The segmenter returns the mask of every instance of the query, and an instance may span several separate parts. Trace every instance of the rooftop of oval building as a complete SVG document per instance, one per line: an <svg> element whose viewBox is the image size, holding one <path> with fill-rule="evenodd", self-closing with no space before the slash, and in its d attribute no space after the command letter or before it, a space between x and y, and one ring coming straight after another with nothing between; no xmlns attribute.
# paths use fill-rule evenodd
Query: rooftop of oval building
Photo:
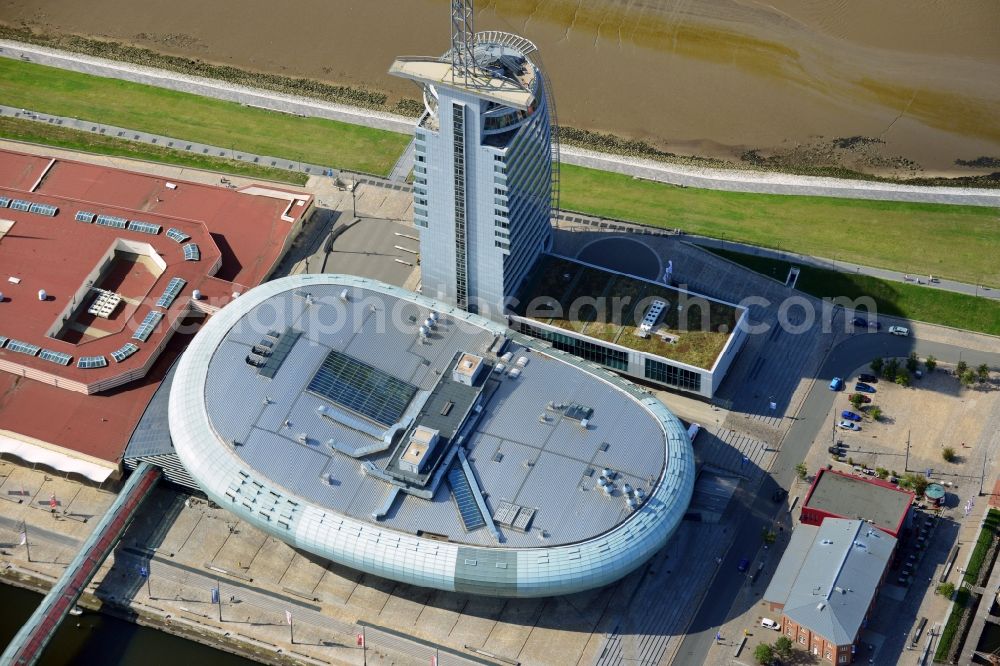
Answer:
<svg viewBox="0 0 1000 666"><path fill-rule="evenodd" d="M594 541L625 528L640 550L629 557L625 537L601 550L629 562L622 575L646 559L674 532L690 501L695 470L692 450L683 425L656 399L608 371L479 317L383 283L353 276L313 275L280 279L256 288L216 314L192 343L179 365L170 392L170 431L180 460L211 498L284 538L336 561L341 530L349 524L355 538L366 530L384 540L406 535L421 541L491 550L541 550ZM303 524L309 511L320 519L310 527ZM372 572L407 581L375 566Z"/></svg>

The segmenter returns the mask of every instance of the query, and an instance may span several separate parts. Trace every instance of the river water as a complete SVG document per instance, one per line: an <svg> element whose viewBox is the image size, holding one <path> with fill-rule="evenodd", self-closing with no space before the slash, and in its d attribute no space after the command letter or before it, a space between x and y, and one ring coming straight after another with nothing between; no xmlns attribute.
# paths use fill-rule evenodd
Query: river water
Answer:
<svg viewBox="0 0 1000 666"><path fill-rule="evenodd" d="M255 662L168 634L98 613L86 612L81 616L68 616L38 662L39 666L177 666L182 665L199 666L204 664L214 666L253 666ZM13 586L0 584L0 645L6 646L41 600L41 595Z"/></svg>
<svg viewBox="0 0 1000 666"><path fill-rule="evenodd" d="M881 173L969 174L954 161L1000 156L1000 4L994 0L730 0L477 0L476 29L518 32L536 43L555 92L561 124L642 139L679 154L739 159L747 150L804 164L836 163ZM440 55L449 45L449 3L445 0L304 0L289 4L270 0L87 0L0 0L0 21L44 32L82 34L149 47L158 51L246 68L371 88L388 92L391 104L401 96L419 98L415 84L386 74L395 55Z"/></svg>

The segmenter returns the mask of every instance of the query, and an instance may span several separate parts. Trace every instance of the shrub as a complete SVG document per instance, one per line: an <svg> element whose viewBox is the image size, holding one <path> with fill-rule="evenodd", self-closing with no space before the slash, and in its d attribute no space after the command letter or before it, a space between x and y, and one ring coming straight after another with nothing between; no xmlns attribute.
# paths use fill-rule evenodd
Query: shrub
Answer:
<svg viewBox="0 0 1000 666"><path fill-rule="evenodd" d="M945 447L942 452L942 456L945 461L950 463L955 461L956 457L956 453L953 447Z"/></svg>
<svg viewBox="0 0 1000 666"><path fill-rule="evenodd" d="M884 377L891 381L895 380L900 370L901 366L899 359L891 358L885 365L883 372Z"/></svg>
<svg viewBox="0 0 1000 666"><path fill-rule="evenodd" d="M936 358L932 355L928 355L925 361L925 365L927 373L931 373L935 370L937 363Z"/></svg>
<svg viewBox="0 0 1000 666"><path fill-rule="evenodd" d="M876 475L881 479L886 479L889 475L889 470L881 467L876 467Z"/></svg>
<svg viewBox="0 0 1000 666"><path fill-rule="evenodd" d="M965 373L968 369L968 364L964 361L959 361L956 367L956 375L960 376Z"/></svg>
<svg viewBox="0 0 1000 666"><path fill-rule="evenodd" d="M985 383L989 381L990 375L990 371L988 365L984 363L978 366L976 370L977 378L980 383Z"/></svg>
<svg viewBox="0 0 1000 666"><path fill-rule="evenodd" d="M795 467L796 473L800 479L804 480L808 473L808 468L805 462L799 462Z"/></svg>
<svg viewBox="0 0 1000 666"><path fill-rule="evenodd" d="M883 415L880 407L874 405L869 409L868 413L874 421L879 421Z"/></svg>
<svg viewBox="0 0 1000 666"><path fill-rule="evenodd" d="M973 385L977 380L977 373L971 369L967 369L960 373L959 378L962 385L968 387Z"/></svg>
<svg viewBox="0 0 1000 666"><path fill-rule="evenodd" d="M955 586L952 582L947 582L937 586L935 593L949 599L951 598L955 591Z"/></svg>
<svg viewBox="0 0 1000 666"><path fill-rule="evenodd" d="M872 371L876 376L880 376L883 372L885 365L885 360L881 357L877 357L871 361L870 364Z"/></svg>
<svg viewBox="0 0 1000 666"><path fill-rule="evenodd" d="M908 371L912 374L918 370L919 366L919 359L916 352L911 352L906 360L905 364Z"/></svg>
<svg viewBox="0 0 1000 666"><path fill-rule="evenodd" d="M911 383L911 377L908 371L900 369L895 378L895 383L899 385L904 387L908 387Z"/></svg>

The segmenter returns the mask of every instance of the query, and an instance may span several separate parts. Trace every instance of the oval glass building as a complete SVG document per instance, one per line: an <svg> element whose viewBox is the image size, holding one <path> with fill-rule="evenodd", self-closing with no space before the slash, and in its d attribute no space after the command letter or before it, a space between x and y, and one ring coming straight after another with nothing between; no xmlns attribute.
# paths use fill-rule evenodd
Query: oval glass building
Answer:
<svg viewBox="0 0 1000 666"><path fill-rule="evenodd" d="M302 275L280 279L252 289L211 317L179 361L169 398L170 432L178 457L208 497L246 521L303 550L355 569L405 583L450 591L509 597L554 596L606 585L634 570L664 545L677 528L691 500L695 471L692 447L682 424L662 403L610 372L489 320L399 288L353 275Z"/></svg>

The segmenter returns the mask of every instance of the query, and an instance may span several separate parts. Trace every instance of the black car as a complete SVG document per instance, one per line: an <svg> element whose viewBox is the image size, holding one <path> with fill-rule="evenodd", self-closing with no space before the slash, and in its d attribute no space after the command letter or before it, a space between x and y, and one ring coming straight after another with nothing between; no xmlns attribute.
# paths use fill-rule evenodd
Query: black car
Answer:
<svg viewBox="0 0 1000 666"><path fill-rule="evenodd" d="M840 456L845 455L844 449L840 446L828 446L828 452L833 455Z"/></svg>
<svg viewBox="0 0 1000 666"><path fill-rule="evenodd" d="M876 375L867 373L863 373L858 376L858 381L870 383L877 383L878 379Z"/></svg>

